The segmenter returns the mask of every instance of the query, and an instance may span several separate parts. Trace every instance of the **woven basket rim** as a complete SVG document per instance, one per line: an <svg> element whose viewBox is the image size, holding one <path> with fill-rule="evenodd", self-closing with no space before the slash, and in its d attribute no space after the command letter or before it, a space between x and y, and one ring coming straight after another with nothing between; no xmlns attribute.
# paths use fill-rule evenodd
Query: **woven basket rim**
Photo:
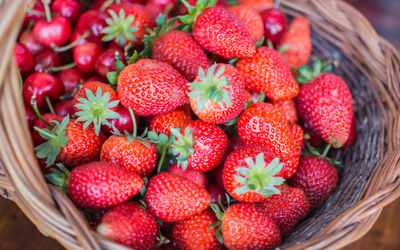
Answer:
<svg viewBox="0 0 400 250"><path fill-rule="evenodd" d="M35 225L41 232L58 240L64 247L74 249L98 249L102 248L113 249L124 249L124 247L108 240L99 235L90 229L87 222L68 198L54 187L46 184L34 157L27 126L24 116L23 104L18 84L10 84L19 82L16 65L13 61L12 50L19 28L15 23L22 23L23 13L29 0L9 0L0 3L0 12L4 21L0 24L0 50L5 59L0 65L0 193L7 198L11 198ZM335 28L353 31L354 36L363 41L363 48L368 48L371 58L365 57L371 64L364 67L365 72L370 72L372 68L382 69L381 73L375 71L373 76L376 81L382 83L383 88L387 86L394 88L394 93L385 93L386 89L382 90L379 94L385 98L381 105L389 111L384 118L385 125L386 147L387 152L383 153L372 175L368 178L369 183L363 191L363 197L355 204L326 225L310 239L289 248L292 249L315 248L337 248L342 247L362 237L373 225L381 213L382 208L400 196L400 167L398 163L400 159L400 110L400 91L394 84L399 83L400 67L400 53L387 41L378 35L371 25L354 7L340 0L282 0L281 4L286 13L310 15L316 21L315 26L328 20L339 19L343 21ZM323 27L327 30L320 31L329 34L329 27ZM387 173L383 178L381 173ZM354 24L360 25L355 29ZM332 40L339 38L333 38L325 37ZM317 9L320 13L313 13Z"/></svg>

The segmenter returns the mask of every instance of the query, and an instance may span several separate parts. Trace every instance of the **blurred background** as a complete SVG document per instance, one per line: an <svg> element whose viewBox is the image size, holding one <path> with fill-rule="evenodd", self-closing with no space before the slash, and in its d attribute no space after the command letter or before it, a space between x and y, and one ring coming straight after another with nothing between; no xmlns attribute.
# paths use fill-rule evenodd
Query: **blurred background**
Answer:
<svg viewBox="0 0 400 250"><path fill-rule="evenodd" d="M0 249L14 250L15 249L29 249L33 250L52 249L63 249L56 241L41 234L36 228L13 203L0 197ZM396 48L400 49L400 27L399 23L400 7L400 0L348 0L348 2L355 6L359 10L369 19L379 34L394 44ZM385 208L377 222L368 234L356 242L345 248L346 250L377 249L400 249L400 216L397 214L400 209L400 200L398 200Z"/></svg>

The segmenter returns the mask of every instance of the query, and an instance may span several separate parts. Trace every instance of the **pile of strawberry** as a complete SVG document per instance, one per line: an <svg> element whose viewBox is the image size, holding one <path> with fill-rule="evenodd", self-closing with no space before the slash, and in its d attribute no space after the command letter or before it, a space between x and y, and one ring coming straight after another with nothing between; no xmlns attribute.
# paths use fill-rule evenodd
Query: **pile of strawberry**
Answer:
<svg viewBox="0 0 400 250"><path fill-rule="evenodd" d="M338 181L337 161L326 157L330 148L341 148L352 144L356 134L351 94L346 84L340 77L330 73L331 65L318 59L308 67L312 46L309 21L304 17L296 17L288 24L287 17L268 0L217 1L213 0L124 0L79 1L75 0L36 0L27 12L19 39L15 46L15 57L20 70L26 113L38 161L49 181L63 190L88 218L92 226L101 234L117 242L136 249L146 249L156 246L166 249L218 249L224 246L230 249L268 249L277 247L311 211L322 204L334 190Z"/></svg>

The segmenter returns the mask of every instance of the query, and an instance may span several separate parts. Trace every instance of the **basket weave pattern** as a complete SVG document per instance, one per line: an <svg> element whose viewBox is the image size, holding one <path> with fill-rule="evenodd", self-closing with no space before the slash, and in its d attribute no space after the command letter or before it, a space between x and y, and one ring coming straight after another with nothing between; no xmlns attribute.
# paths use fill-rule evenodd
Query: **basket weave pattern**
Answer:
<svg viewBox="0 0 400 250"><path fill-rule="evenodd" d="M337 152L333 156L342 161L345 168L341 171L339 184L335 191L322 207L315 211L297 227L296 231L284 241L282 247L295 248L339 248L361 238L372 226L380 214L382 208L400 196L400 146L400 55L388 42L378 36L367 20L357 11L346 3L336 0L281 0L281 8L290 16L304 15L309 19L312 25L314 47L312 53L323 59L332 58L338 65L335 73L343 77L349 86L355 101L354 105L357 122L358 139L350 148ZM5 197L13 200L37 227L41 232L56 239L68 249L122 249L125 248L104 238L92 231L80 212L66 196L55 188L46 184L35 158L30 139L28 127L25 120L23 102L17 70L12 54L14 43L18 35L24 12L29 1L21 0L0 0L0 53L3 59L0 64L0 193Z"/></svg>

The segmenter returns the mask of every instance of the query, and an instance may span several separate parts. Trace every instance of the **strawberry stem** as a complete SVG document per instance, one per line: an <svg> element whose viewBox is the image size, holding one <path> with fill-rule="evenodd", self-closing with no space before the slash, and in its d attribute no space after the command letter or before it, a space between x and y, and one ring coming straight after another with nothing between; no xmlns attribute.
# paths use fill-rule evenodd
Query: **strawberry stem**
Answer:
<svg viewBox="0 0 400 250"><path fill-rule="evenodd" d="M160 173L161 171L162 166L165 159L166 153L167 153L168 145L163 145L162 150L161 157L159 161L157 169L157 173Z"/></svg>
<svg viewBox="0 0 400 250"><path fill-rule="evenodd" d="M50 129L54 126L53 125L47 122L42 116L37 106L36 100L36 96L34 95L31 99L31 105L39 119L46 124L49 129Z"/></svg>
<svg viewBox="0 0 400 250"><path fill-rule="evenodd" d="M90 31L87 31L81 35L78 39L71 43L62 47L59 47L54 44L50 47L56 52L63 52L67 51L71 49L77 45L83 40L89 36L90 35Z"/></svg>
<svg viewBox="0 0 400 250"><path fill-rule="evenodd" d="M133 132L132 137L135 138L137 137L137 126L135 116L132 109L130 107L129 110L133 124Z"/></svg>
<svg viewBox="0 0 400 250"><path fill-rule="evenodd" d="M53 134L48 132L43 129L37 128L39 127L34 127L34 129L40 133L45 135L51 138L56 139L56 135Z"/></svg>
<svg viewBox="0 0 400 250"><path fill-rule="evenodd" d="M43 5L44 5L46 17L47 22L51 22L52 18L51 13L49 6L49 4L48 0L42 0Z"/></svg>

